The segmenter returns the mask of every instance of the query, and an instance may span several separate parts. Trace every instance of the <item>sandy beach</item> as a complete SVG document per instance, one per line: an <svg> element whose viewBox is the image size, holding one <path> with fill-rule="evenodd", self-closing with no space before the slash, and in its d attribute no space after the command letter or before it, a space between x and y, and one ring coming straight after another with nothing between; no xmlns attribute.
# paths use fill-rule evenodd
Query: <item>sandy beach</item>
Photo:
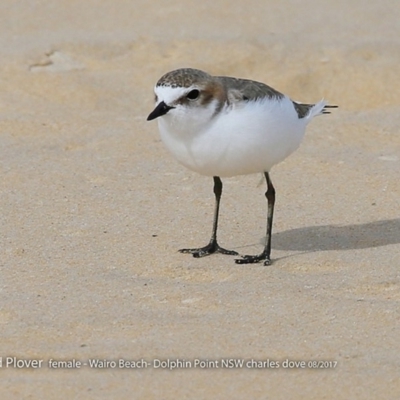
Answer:
<svg viewBox="0 0 400 400"><path fill-rule="evenodd" d="M400 3L390 0L366 2L359 0L330 2L283 0L161 2L93 0L84 1L3 0L0 6L0 194L1 210L0 251L0 399L386 399L400 399L400 78ZM166 72L179 67L195 67L216 75L234 76L262 81L295 99L309 104L324 98L340 108L311 122L301 148L270 172L277 192L272 244L273 265L236 265L231 256L215 255L199 259L177 252L179 248L205 245L209 239L213 210L212 180L184 169L162 146L156 123L145 121L153 107L155 82ZM220 244L243 254L260 253L264 242L266 205L260 174L225 179L219 233Z"/></svg>

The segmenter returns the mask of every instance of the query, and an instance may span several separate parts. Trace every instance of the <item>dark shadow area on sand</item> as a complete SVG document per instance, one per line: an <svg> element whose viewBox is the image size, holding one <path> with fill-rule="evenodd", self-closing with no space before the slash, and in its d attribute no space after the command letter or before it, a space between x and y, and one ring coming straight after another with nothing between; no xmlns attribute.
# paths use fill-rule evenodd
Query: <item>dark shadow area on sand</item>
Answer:
<svg viewBox="0 0 400 400"><path fill-rule="evenodd" d="M354 225L326 225L293 229L273 234L272 245L273 249L289 251L308 251L349 250L362 249L400 243L400 219L392 219Z"/></svg>

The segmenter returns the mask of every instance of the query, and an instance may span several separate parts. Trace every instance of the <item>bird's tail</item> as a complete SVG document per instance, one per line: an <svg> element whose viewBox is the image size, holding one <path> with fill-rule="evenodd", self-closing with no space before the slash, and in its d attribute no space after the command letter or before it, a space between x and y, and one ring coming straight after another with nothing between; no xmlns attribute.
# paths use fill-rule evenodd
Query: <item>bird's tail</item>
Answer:
<svg viewBox="0 0 400 400"><path fill-rule="evenodd" d="M330 109L334 108L338 108L338 106L336 105L327 105L325 100L323 99L317 103L313 105L310 105L310 108L306 118L312 119L314 117L318 115L327 114L331 114Z"/></svg>
<svg viewBox="0 0 400 400"><path fill-rule="evenodd" d="M293 101L294 107L300 119L304 119L306 121L310 121L314 117L318 115L330 113L329 109L339 107L335 105L327 105L325 100L323 99L315 104L305 104Z"/></svg>

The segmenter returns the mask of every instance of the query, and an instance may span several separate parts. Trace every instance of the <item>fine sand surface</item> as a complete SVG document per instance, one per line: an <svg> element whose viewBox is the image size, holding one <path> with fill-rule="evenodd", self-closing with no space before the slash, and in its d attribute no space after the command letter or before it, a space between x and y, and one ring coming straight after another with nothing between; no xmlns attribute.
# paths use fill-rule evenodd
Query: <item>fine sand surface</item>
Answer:
<svg viewBox="0 0 400 400"><path fill-rule="evenodd" d="M235 1L21 0L2 0L0 7L0 183L1 218L0 289L0 399L400 399L400 69L400 2L392 0L283 1L263 0ZM176 252L178 248L205 245L210 236L213 209L212 179L196 175L178 164L162 145L155 122L145 122L153 106L153 85L163 73L187 65L213 73L260 80L300 101L314 102L324 97L341 108L311 122L301 149L271 171L277 194L271 266L235 264L232 257L217 255L199 259ZM249 255L261 251L265 226L265 186L256 175L225 179L219 235L221 245ZM49 369L49 359L86 362L91 358L117 362L116 368ZM279 368L221 368L221 359L279 361ZM151 363L155 360L189 360L193 368L162 369ZM143 360L150 364L144 369L118 369L118 360ZM19 368L6 357L42 362L41 368ZM315 370L306 366L311 361L332 361L332 368ZM209 360L208 368L194 368L195 359ZM304 362L289 370L284 360Z"/></svg>

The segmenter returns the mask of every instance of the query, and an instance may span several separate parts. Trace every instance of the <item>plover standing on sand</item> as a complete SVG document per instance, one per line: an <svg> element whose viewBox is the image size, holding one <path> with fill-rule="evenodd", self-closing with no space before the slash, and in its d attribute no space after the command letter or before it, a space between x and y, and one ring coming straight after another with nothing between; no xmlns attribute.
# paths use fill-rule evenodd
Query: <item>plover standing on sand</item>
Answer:
<svg viewBox="0 0 400 400"><path fill-rule="evenodd" d="M265 266L270 264L272 226L275 198L275 191L269 173L272 167L283 160L298 148L304 135L307 124L317 115L329 113L328 109L338 106L330 106L323 100L315 104L304 104L293 101L287 96L262 83L251 80L220 76L214 76L197 69L185 68L169 72L160 78L154 89L156 106L146 120L157 119L162 141L168 149L179 162L191 170L213 178L215 199L214 219L211 240L205 247L192 249L181 249L181 253L190 253L195 257L201 257L217 252L230 255L238 255L236 251L227 250L219 246L217 239L218 218L222 186L221 178L263 172L267 185L266 197L268 202L266 240L263 252L258 255L245 255L234 261L239 264L263 262Z"/></svg>

